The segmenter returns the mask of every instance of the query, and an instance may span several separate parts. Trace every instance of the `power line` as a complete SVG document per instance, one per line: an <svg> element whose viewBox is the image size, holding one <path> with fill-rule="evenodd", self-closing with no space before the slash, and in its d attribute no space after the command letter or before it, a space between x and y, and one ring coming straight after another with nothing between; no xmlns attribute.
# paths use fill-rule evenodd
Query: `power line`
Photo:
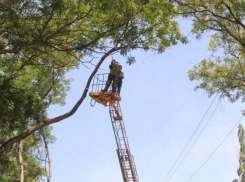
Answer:
<svg viewBox="0 0 245 182"><path fill-rule="evenodd" d="M216 111L221 102L221 100L217 105L215 109L214 110L206 123L199 134L196 139L191 146L183 158L175 169L169 177L166 182L168 181L178 168L182 163L189 153L194 146L197 141L206 127L210 121L212 117Z"/></svg>
<svg viewBox="0 0 245 182"><path fill-rule="evenodd" d="M240 122L244 115L241 116L241 117L233 127L228 133L225 137L216 148L211 154L205 161L198 169L189 179L187 182L191 181L191 180L200 170L208 161L214 154L224 142L228 137L231 133L237 126Z"/></svg>
<svg viewBox="0 0 245 182"><path fill-rule="evenodd" d="M165 176L163 180L162 181L162 182L165 181L165 180L174 167L177 162L180 158L183 153L189 144L195 134L203 121L207 114L214 102L218 94L217 94L212 101L205 113L198 125L193 133L185 146L178 157L175 161L174 163L168 172Z"/></svg>

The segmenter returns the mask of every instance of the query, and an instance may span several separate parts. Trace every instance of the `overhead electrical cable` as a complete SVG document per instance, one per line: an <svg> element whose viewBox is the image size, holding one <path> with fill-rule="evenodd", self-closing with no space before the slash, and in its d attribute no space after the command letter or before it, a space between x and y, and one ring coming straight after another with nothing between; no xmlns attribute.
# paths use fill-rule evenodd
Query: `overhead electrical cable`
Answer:
<svg viewBox="0 0 245 182"><path fill-rule="evenodd" d="M211 154L204 162L196 171L189 179L187 182L191 181L191 180L201 169L208 161L214 154L224 142L228 137L231 133L237 126L240 122L244 115L241 116L241 117L237 122L231 129L225 137L216 148Z"/></svg>
<svg viewBox="0 0 245 182"><path fill-rule="evenodd" d="M194 146L197 141L208 124L216 111L221 102L220 100L219 102L214 110L208 120L205 124L204 126L195 140L187 152L178 165L172 173L168 178L166 181L167 182L175 172L182 163L189 153Z"/></svg>
<svg viewBox="0 0 245 182"><path fill-rule="evenodd" d="M168 176L178 161L182 155L192 139L195 134L202 123L208 112L216 99L218 95L217 93L216 95L209 106L201 120L194 131L187 143L177 158L174 163L171 167L167 174L165 176L163 180L161 181L164 182L165 180Z"/></svg>

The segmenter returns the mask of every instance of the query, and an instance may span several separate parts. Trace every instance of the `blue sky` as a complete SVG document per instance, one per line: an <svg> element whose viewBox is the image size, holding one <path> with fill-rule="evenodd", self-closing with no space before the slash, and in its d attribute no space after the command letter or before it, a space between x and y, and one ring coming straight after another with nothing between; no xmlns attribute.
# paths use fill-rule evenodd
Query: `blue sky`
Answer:
<svg viewBox="0 0 245 182"><path fill-rule="evenodd" d="M190 43L186 45L179 45L169 48L162 55L151 52L134 51L130 54L136 58L137 62L130 66L126 64L126 59L120 55L114 56L123 66L125 76L121 93L122 100L120 102L131 150L134 157L140 182L162 182L191 137L196 129L196 133L181 157L173 168L174 173L170 172L165 181L174 182L215 182L219 181L230 182L237 177L236 171L238 166L239 148L236 127L213 155L209 158L241 117L241 111L245 107L239 102L232 104L223 99L219 105L219 100L214 100L213 104L202 122L203 117L214 98L209 98L203 90L193 91L197 82L189 82L186 71L202 59L211 55L207 50L208 36L204 36L202 40L195 40L193 36L189 36ZM52 182L123 182L116 151L116 144L109 116L109 108L98 104L94 107L90 107L90 99L88 95L84 102L73 116L59 123L53 125L54 129L53 133L58 140L51 146L51 151L53 171ZM50 116L57 116L70 110L82 94L86 81L92 70L81 66L81 68L68 74L74 80L68 93L65 106L56 106L49 109ZM190 28L188 21L181 21L181 30L187 35ZM98 73L108 72L108 67L112 58L108 58L104 63ZM205 128L197 141L193 143L206 124ZM183 157L193 144L193 146L182 162ZM196 128L201 121L200 128ZM198 171L201 165L204 166ZM244 124L244 119L240 122Z"/></svg>

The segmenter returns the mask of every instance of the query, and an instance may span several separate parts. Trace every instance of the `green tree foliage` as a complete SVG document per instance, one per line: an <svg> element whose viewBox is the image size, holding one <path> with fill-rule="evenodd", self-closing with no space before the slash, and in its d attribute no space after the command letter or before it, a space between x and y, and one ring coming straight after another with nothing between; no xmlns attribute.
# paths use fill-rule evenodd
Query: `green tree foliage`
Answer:
<svg viewBox="0 0 245 182"><path fill-rule="evenodd" d="M211 95L215 93L221 93L222 97L227 97L233 102L240 98L244 101L245 70L245 26L244 22L245 16L245 2L242 0L229 1L231 0L205 0L201 1L195 0L186 0L180 1L176 0L175 2L183 16L193 19L193 25L192 32L199 38L205 33L210 35L209 50L212 51L212 55L208 58L202 59L199 64L192 67L188 72L190 80L197 80L201 82L196 88L204 89Z"/></svg>
<svg viewBox="0 0 245 182"><path fill-rule="evenodd" d="M46 168L47 158L47 151L45 147L45 144L42 138L45 136L47 144L54 143L55 139L51 134L51 126L43 128L39 131L24 140L22 148L21 153L23 159L23 163L24 181L37 182L41 181L49 172ZM19 152L19 144L15 144L11 149L4 153L0 161L0 181L2 182L19 181L20 177L20 167L18 154Z"/></svg>
<svg viewBox="0 0 245 182"><path fill-rule="evenodd" d="M29 139L23 141L23 155L27 165L26 167L36 165L37 162L33 157L36 155L31 151L37 151L42 138L46 141L47 137L37 137L39 132L43 127L62 120L73 115L86 97L91 80L105 59L110 55L117 52L125 56L134 49L155 50L160 53L170 46L177 44L180 41L186 44L186 39L181 34L179 30L178 24L175 20L175 8L173 4L167 0L153 0L149 1L131 0L124 1L106 0L93 0L89 1L81 0L2 0L0 3L0 155L1 163L0 169L4 166L10 166L11 162L16 159L17 145L23 139ZM64 104L66 93L69 88L70 80L65 77L67 72L86 64L85 58L101 55L100 59L97 63L93 63L95 66L81 95L81 97L70 111L54 118L47 118L46 110L52 104ZM40 165L37 165L40 173L33 176L43 175ZM16 165L17 171L17 163L15 161L12 166ZM131 62L133 57L129 57ZM35 140L34 144L30 141Z"/></svg>
<svg viewBox="0 0 245 182"><path fill-rule="evenodd" d="M245 135L243 126L240 124L238 128L238 135L240 146L239 161L239 167L237 171L237 173L239 177L241 182L245 181Z"/></svg>

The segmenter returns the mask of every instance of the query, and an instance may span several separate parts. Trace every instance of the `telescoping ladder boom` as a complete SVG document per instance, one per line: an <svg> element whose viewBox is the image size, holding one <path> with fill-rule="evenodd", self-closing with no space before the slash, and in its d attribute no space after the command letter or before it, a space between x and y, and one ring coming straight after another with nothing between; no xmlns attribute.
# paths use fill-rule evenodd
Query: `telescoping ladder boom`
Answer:
<svg viewBox="0 0 245 182"><path fill-rule="evenodd" d="M117 151L118 157L124 180L124 182L139 182L138 178L135 164L133 156L131 154L129 145L123 120L123 117L121 112L119 100L114 102L115 103L109 104L109 110L112 124L117 144Z"/></svg>
<svg viewBox="0 0 245 182"><path fill-rule="evenodd" d="M100 92L103 87L105 83L104 79L102 79L106 76L104 74L100 74L95 76L94 81L92 87L92 91L90 94L93 100L105 106L109 106L109 112L116 142L117 146L117 153L120 166L124 182L139 182L136 167L133 156L132 156L129 145L124 124L123 117L120 106L120 102L121 98L116 94L112 92L108 91L109 92Z"/></svg>

